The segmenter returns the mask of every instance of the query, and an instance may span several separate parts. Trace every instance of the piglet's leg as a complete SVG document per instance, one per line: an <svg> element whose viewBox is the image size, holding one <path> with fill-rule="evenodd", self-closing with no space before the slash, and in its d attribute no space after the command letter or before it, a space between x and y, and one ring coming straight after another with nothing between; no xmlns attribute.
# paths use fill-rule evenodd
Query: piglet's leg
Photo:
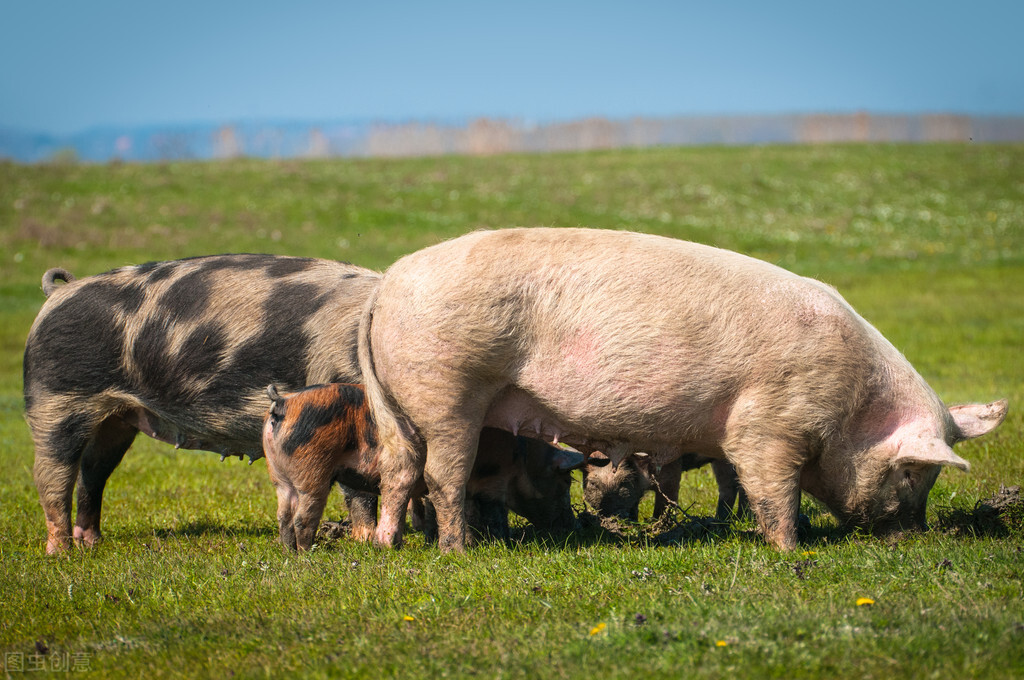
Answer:
<svg viewBox="0 0 1024 680"><path fill-rule="evenodd" d="M655 476L655 498L653 514L652 518L656 520L662 516L671 505L678 502L679 492L682 470L682 458L662 466Z"/></svg>
<svg viewBox="0 0 1024 680"><path fill-rule="evenodd" d="M718 491L718 502L716 510L716 521L723 522L729 520L734 514L734 508L741 489L735 468L726 460L715 460L710 464L717 481ZM738 516L741 512L742 508L737 508L734 515ZM745 500L741 505L746 505Z"/></svg>
<svg viewBox="0 0 1024 680"><path fill-rule="evenodd" d="M373 538L377 523L378 497L374 494L358 491L342 486L348 515L351 526L351 535L355 540L368 541Z"/></svg>
<svg viewBox="0 0 1024 680"><path fill-rule="evenodd" d="M297 546L294 522L294 518L298 503L298 495L292 487L283 483L274 482L277 488L278 505L277 514L280 541L287 550L297 550Z"/></svg>
<svg viewBox="0 0 1024 680"><path fill-rule="evenodd" d="M296 545L299 550L307 550L311 548L329 495L330 487L329 483L310 491L299 491L297 505L293 519Z"/></svg>

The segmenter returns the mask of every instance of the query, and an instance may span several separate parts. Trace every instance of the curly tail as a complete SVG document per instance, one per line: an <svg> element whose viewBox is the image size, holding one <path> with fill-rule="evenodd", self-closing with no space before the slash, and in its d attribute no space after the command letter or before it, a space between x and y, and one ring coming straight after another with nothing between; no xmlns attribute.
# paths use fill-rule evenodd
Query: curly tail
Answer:
<svg viewBox="0 0 1024 680"><path fill-rule="evenodd" d="M42 289L46 297L49 297L58 287L54 281L59 280L69 283L77 279L70 272L62 268L57 267L49 269L45 272L42 278Z"/></svg>
<svg viewBox="0 0 1024 680"><path fill-rule="evenodd" d="M358 356L366 397L372 417L377 428L380 443L385 449L393 452L404 451L410 452L416 448L418 437L412 425L389 396L377 376L371 342L371 329L374 312L380 289L379 285L371 293L364 307L360 321L358 344Z"/></svg>

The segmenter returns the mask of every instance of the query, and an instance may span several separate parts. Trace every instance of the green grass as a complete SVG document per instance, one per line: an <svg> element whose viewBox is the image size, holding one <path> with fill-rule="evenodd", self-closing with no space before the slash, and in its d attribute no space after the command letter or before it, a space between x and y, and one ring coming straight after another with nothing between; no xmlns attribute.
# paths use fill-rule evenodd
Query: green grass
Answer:
<svg viewBox="0 0 1024 680"><path fill-rule="evenodd" d="M972 534L963 522L978 501L1024 476L1024 147L950 145L674 149L482 158L81 166L0 166L0 466L0 653L12 678L21 675L10 663L52 663L52 653L101 677L231 676L418 677L1020 677L1024 672L1024 519L1017 512ZM767 548L744 522L728 531L662 547L637 530L621 541L595 528L549 543L524 530L517 545L482 545L463 555L443 555L413 534L403 551L384 552L343 540L323 544L307 555L286 555L276 543L275 501L263 460L250 467L139 438L107 486L102 546L55 559L44 556L45 529L31 477L32 451L21 402L21 354L28 328L43 300L38 279L46 268L60 264L81 277L130 263L218 252L265 252L338 258L381 269L405 253L475 228L516 225L632 228L733 248L829 282L901 349L948 403L1010 398L1010 416L995 433L957 448L974 465L970 474L944 471L932 493L928 519L940 528L896 542L843 533L810 500L803 503L812 524L799 551L784 555ZM712 514L716 487L707 469L684 475L680 499L697 515ZM326 513L335 519L344 513L338 494Z"/></svg>

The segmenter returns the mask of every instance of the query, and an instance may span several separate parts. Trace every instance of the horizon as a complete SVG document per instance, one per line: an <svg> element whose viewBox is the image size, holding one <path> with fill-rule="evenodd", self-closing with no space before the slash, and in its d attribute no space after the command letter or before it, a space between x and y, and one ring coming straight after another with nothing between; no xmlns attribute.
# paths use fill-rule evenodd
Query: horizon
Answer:
<svg viewBox="0 0 1024 680"><path fill-rule="evenodd" d="M803 0L774 6L747 0L721 7L642 0L626 9L612 2L546 4L530 0L512 7L484 7L461 0L447 0L427 6L408 2L367 6L312 1L285 9L264 0L238 8L184 0L173 7L142 6L125 0L99 0L82 6L44 0L5 7L5 21L0 26L0 59L9 66L0 72L0 127L62 137L99 128L169 127L270 121L309 122L353 120L391 122L489 119L552 122L598 117L607 119L852 113L1024 116L1024 45L1016 34L1024 21L1024 4L979 0L967 8L955 2L910 2L897 5L871 0L852 6L824 6Z"/></svg>
<svg viewBox="0 0 1024 680"><path fill-rule="evenodd" d="M321 125L379 125L386 126L409 125L428 125L462 127L478 121L495 121L528 127L581 122L591 120L604 120L612 122L627 122L631 120L677 120L716 119L725 120L821 116L826 117L841 117L856 116L908 118L921 117L952 117L982 120L999 119L1024 119L1024 113L978 114L961 111L931 110L909 111L861 110L826 110L792 111L773 112L748 112L740 113L720 112L685 114L610 116L594 115L561 118L557 117L543 119L520 116L455 115L444 117L380 117L314 118L282 117L165 121L159 120L134 124L98 123L85 128L56 133L41 129L25 128L7 125L0 121L0 129L9 132L65 139L96 133L106 133L152 131L172 131L176 129L289 126L311 128Z"/></svg>

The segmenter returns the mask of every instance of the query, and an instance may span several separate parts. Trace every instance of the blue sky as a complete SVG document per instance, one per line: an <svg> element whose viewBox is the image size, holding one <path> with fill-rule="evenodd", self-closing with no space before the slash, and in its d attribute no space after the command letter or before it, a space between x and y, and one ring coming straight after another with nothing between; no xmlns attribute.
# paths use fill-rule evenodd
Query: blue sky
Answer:
<svg viewBox="0 0 1024 680"><path fill-rule="evenodd" d="M97 126L282 119L294 120L463 118L493 115L540 121L596 115L608 117L848 111L1024 114L1024 3L1004 1L717 2L481 2L266 2L66 0L5 1L0 10L0 126L62 134Z"/></svg>

